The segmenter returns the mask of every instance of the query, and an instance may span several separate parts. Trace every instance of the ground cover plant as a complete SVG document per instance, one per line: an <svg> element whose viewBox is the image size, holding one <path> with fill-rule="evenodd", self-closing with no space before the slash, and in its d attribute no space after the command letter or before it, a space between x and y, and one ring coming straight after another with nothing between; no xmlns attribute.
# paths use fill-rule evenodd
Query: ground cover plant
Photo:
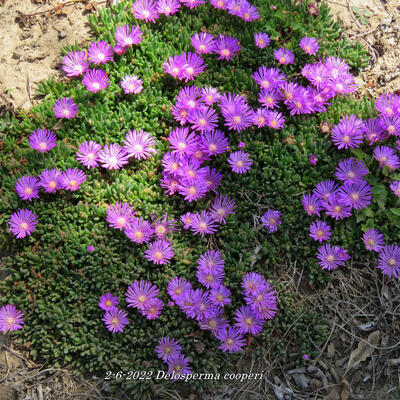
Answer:
<svg viewBox="0 0 400 400"><path fill-rule="evenodd" d="M153 16L126 1L89 18L98 42L88 45L89 62L76 44L65 50L63 68L69 79L43 82L37 90L44 100L27 114L2 119L3 142L2 211L1 240L6 244L3 262L10 274L2 284L2 304L9 303L24 311L24 326L15 333L16 340L31 349L32 356L48 358L59 364L71 362L79 371L177 371L177 364L198 372L225 372L245 350L256 357L267 348L279 354L289 351L292 361L316 352L326 333L326 322L311 310L297 307L279 278L292 263L305 270L309 286L317 288L329 280L328 270L344 265L348 258L379 261L367 251L382 246L377 226L389 245L399 238L399 211L396 194L396 156L382 146L393 146L397 130L398 98L387 96L375 103L343 97L355 89L347 64L339 62L347 79L336 86L329 98L315 99L310 109L309 93L288 85L283 92L269 91L264 81L266 69L279 67L284 79L306 86L330 56L345 59L354 72L366 62L360 47L339 39L339 31L323 5L316 13L308 3L254 2L260 18L232 15L216 4L188 4L172 15ZM213 295L231 298L224 306L224 315L235 327L214 336L209 316L184 304L173 290L174 278L183 278L195 288L197 303L207 308ZM112 379L135 396L146 396L172 385L169 381ZM186 116L185 87L216 88L201 92L208 107ZM337 195L347 219L336 210L335 196L311 194L318 182L335 179L344 183ZM251 272L270 299L267 308L258 307L245 281ZM380 253L382 271L397 276L397 248L393 246ZM184 173L200 173L200 182L208 173L211 189L173 174L174 159L183 165ZM214 274L200 266L211 250L220 252L224 267ZM249 316L258 320L253 328L238 326ZM300 99L300 108L287 97L292 89ZM193 381L191 385L202 391L211 382ZM145 286L150 303L146 306L139 293ZM165 343L178 352L171 359L165 352ZM192 144L192 165L183 159ZM37 216L21 229L21 218ZM90 63L88 73L73 67ZM354 201L354 191L360 191L363 202ZM221 95L220 106L213 106L212 98ZM15 310L7 307L2 315L12 316ZM359 127L346 135L348 125ZM381 120L362 123L379 115ZM214 128L205 129L203 119Z"/></svg>

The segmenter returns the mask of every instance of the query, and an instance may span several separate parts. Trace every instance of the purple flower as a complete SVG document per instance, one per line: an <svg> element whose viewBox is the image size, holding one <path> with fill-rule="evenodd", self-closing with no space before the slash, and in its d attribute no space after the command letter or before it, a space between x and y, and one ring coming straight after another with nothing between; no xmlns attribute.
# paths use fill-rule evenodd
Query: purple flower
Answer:
<svg viewBox="0 0 400 400"><path fill-rule="evenodd" d="M181 6L180 2L177 0L158 0L157 5L157 12L161 14L165 14L167 16L173 15L174 14L179 11L179 10Z"/></svg>
<svg viewBox="0 0 400 400"><path fill-rule="evenodd" d="M246 146L244 142L239 142L238 147L240 149L244 149Z"/></svg>
<svg viewBox="0 0 400 400"><path fill-rule="evenodd" d="M254 114L253 115L253 124L260 128L266 126L268 122L269 113L267 109L265 108L258 108Z"/></svg>
<svg viewBox="0 0 400 400"><path fill-rule="evenodd" d="M87 57L87 53L84 51L72 51L63 57L62 62L62 68L66 73L70 77L82 75L88 68L90 63Z"/></svg>
<svg viewBox="0 0 400 400"><path fill-rule="evenodd" d="M176 128L169 134L168 139L170 143L170 148L173 149L173 153L177 153L182 156L186 155L190 155L194 153L198 146L198 139L193 133L189 133L189 129L187 127L183 128Z"/></svg>
<svg viewBox="0 0 400 400"><path fill-rule="evenodd" d="M148 133L141 130L134 130L128 132L128 133L123 141L124 145L123 147L125 150L127 157L131 158L131 157L135 158L139 160L145 159L151 156L158 151L154 147L156 144L154 137Z"/></svg>
<svg viewBox="0 0 400 400"><path fill-rule="evenodd" d="M118 26L115 32L115 37L117 44L123 48L137 44L141 42L143 38L142 39L143 32L141 31L139 26L133 26L130 29L129 25Z"/></svg>
<svg viewBox="0 0 400 400"><path fill-rule="evenodd" d="M229 327L225 329L218 332L217 337L222 343L219 347L223 352L230 352L228 353L243 351L243 347L245 346L245 340L241 334L238 328L229 326Z"/></svg>
<svg viewBox="0 0 400 400"><path fill-rule="evenodd" d="M65 171L63 171L60 177L60 183L62 188L66 190L75 191L79 189L81 184L86 181L86 176L84 172L76 168L73 169L69 168Z"/></svg>
<svg viewBox="0 0 400 400"><path fill-rule="evenodd" d="M159 239L154 242L150 244L148 250L145 251L145 258L155 264L160 264L160 265L169 263L171 259L174 255L173 247L172 247L171 243L163 239Z"/></svg>
<svg viewBox="0 0 400 400"><path fill-rule="evenodd" d="M168 213L166 213L160 218L156 218L153 214L153 226L154 232L158 238L162 238L166 237L169 233L173 231L177 231L179 229L175 226L177 221L173 220L168 220Z"/></svg>
<svg viewBox="0 0 400 400"><path fill-rule="evenodd" d="M154 233L153 228L149 222L144 220L141 216L140 218L133 218L132 223L131 221L125 230L125 235L132 241L140 244L149 242Z"/></svg>
<svg viewBox="0 0 400 400"><path fill-rule="evenodd" d="M113 205L110 205L107 209L107 213L106 220L109 224L110 227L117 229L122 230L130 226L134 222L133 218L135 213L129 203L124 203L118 202Z"/></svg>
<svg viewBox="0 0 400 400"><path fill-rule="evenodd" d="M398 197L400 197L400 181L395 181L391 183L390 188L394 194Z"/></svg>
<svg viewBox="0 0 400 400"><path fill-rule="evenodd" d="M98 166L98 152L101 150L102 146L94 141L90 141L88 142L84 142L80 145L76 154L76 160L78 161L86 167L90 169L90 168L94 168Z"/></svg>
<svg viewBox="0 0 400 400"><path fill-rule="evenodd" d="M236 56L241 49L237 38L233 38L232 36L228 35L219 35L216 42L215 49L215 53L219 54L218 60L224 59L229 61L235 56Z"/></svg>
<svg viewBox="0 0 400 400"><path fill-rule="evenodd" d="M207 288L216 288L218 287L222 284L225 277L223 270L212 270L200 268L198 268L197 271L196 276L200 284L201 284Z"/></svg>
<svg viewBox="0 0 400 400"><path fill-rule="evenodd" d="M388 117L383 117L379 118L379 120L381 124L388 134L388 135L399 136L400 136L400 116L397 114L392 115L394 116Z"/></svg>
<svg viewBox="0 0 400 400"><path fill-rule="evenodd" d="M221 284L213 288L211 288L210 295L210 299L212 303L216 306L220 307L224 307L227 304L231 303L232 300L228 297L232 294L228 288Z"/></svg>
<svg viewBox="0 0 400 400"><path fill-rule="evenodd" d="M317 241L322 242L329 239L331 235L331 227L326 223L322 221L318 220L310 225L310 229L309 227L310 232L309 236L313 239Z"/></svg>
<svg viewBox="0 0 400 400"><path fill-rule="evenodd" d="M245 297L245 301L258 316L267 319L272 319L275 315L278 309L277 304L276 293L273 287L267 282L265 282L265 285L260 289L254 292L246 293Z"/></svg>
<svg viewBox="0 0 400 400"><path fill-rule="evenodd" d="M213 53L216 47L216 44L214 36L210 34L205 32L200 32L202 33L197 33L192 36L191 39L191 43L195 50L198 54L209 54Z"/></svg>
<svg viewBox="0 0 400 400"><path fill-rule="evenodd" d="M61 188L60 177L62 173L61 171L54 169L50 169L46 170L43 170L40 175L39 178L39 182L40 186L44 188L45 192L50 193L54 193L59 189Z"/></svg>
<svg viewBox="0 0 400 400"><path fill-rule="evenodd" d="M367 250L374 251L379 253L384 246L384 236L378 230L374 229L368 229L364 234L362 238L362 239Z"/></svg>
<svg viewBox="0 0 400 400"><path fill-rule="evenodd" d="M220 252L215 250L208 250L208 251L200 256L198 260L198 267L203 269L210 270L215 270L213 269L219 270L224 269L225 262Z"/></svg>
<svg viewBox="0 0 400 400"><path fill-rule="evenodd" d="M274 51L274 57L279 63L283 65L292 64L294 63L294 54L289 50L285 48L281 48Z"/></svg>
<svg viewBox="0 0 400 400"><path fill-rule="evenodd" d="M387 167L391 171L400 167L399 157L398 157L393 149L387 146L379 146L374 149L373 155L375 159L379 162L381 168Z"/></svg>
<svg viewBox="0 0 400 400"><path fill-rule="evenodd" d="M328 244L325 244L318 249L317 257L320 261L318 262L322 269L332 270L337 268L340 266L344 265L345 260L347 259L347 255L346 250L336 246L332 246Z"/></svg>
<svg viewBox="0 0 400 400"><path fill-rule="evenodd" d="M366 181L360 181L360 182L353 184L346 183L341 187L337 193L338 199L339 201L352 207L359 210L360 209L368 207L371 202L372 197L371 188Z"/></svg>
<svg viewBox="0 0 400 400"><path fill-rule="evenodd" d="M210 190L216 192L215 190L221 183L223 175L220 173L214 168L206 167L206 173L204 176L204 181L208 190Z"/></svg>
<svg viewBox="0 0 400 400"><path fill-rule="evenodd" d="M229 127L229 129L239 132L244 129L252 125L253 121L253 113L252 109L248 106L247 102L242 96L229 93L226 95L224 94L221 101L221 112L225 120L225 126Z"/></svg>
<svg viewBox="0 0 400 400"><path fill-rule="evenodd" d="M183 65L186 64L186 55L187 54L183 53L182 54L172 57L168 57L168 63L166 60L163 64L163 70L167 73L175 78L181 79L180 78L181 74Z"/></svg>
<svg viewBox="0 0 400 400"><path fill-rule="evenodd" d="M381 270L384 275L391 277L398 278L400 274L400 247L396 245L385 245L379 253L379 257L378 264L377 268Z"/></svg>
<svg viewBox="0 0 400 400"><path fill-rule="evenodd" d="M228 321L223 317L223 312L222 308L219 308L213 315L208 318L204 318L203 320L199 321L200 329L205 330L209 330L214 336L218 334L218 332L225 330L229 325Z"/></svg>
<svg viewBox="0 0 400 400"><path fill-rule="evenodd" d="M318 42L315 38L311 37L305 37L300 40L299 46L306 54L310 55L314 55L318 52L319 48L319 46Z"/></svg>
<svg viewBox="0 0 400 400"><path fill-rule="evenodd" d="M189 358L180 353L174 355L168 363L168 373L174 375L176 379L185 374L190 374L192 370L191 371L191 367L187 364L189 364Z"/></svg>
<svg viewBox="0 0 400 400"><path fill-rule="evenodd" d="M112 169L118 170L124 165L125 165L129 162L129 158L126 151L123 147L118 144L113 143L109 145L105 145L101 151L99 151L98 156L99 162L103 168L109 169L114 170Z"/></svg>
<svg viewBox="0 0 400 400"><path fill-rule="evenodd" d="M381 119L368 119L365 123L365 130L364 135L366 139L369 143L371 145L381 141L387 137L387 135L385 131L385 129L380 120Z"/></svg>
<svg viewBox="0 0 400 400"><path fill-rule="evenodd" d="M242 1L241 4L238 14L239 17L243 20L247 22L250 22L255 20L259 18L259 13L257 8L246 1Z"/></svg>
<svg viewBox="0 0 400 400"><path fill-rule="evenodd" d="M216 127L218 123L218 116L216 113L216 111L211 108L203 108L194 110L189 114L188 118L188 122L193 126L190 127L194 130L202 132L201 133L213 131Z"/></svg>
<svg viewBox="0 0 400 400"><path fill-rule="evenodd" d="M365 125L361 119L357 119L354 115L349 116L351 117L345 116L340 120L339 124L334 126L331 133L332 141L336 145L338 149L344 149L360 147L360 145L362 142L365 129Z"/></svg>
<svg viewBox="0 0 400 400"><path fill-rule="evenodd" d="M253 272L248 272L250 273L247 273L243 276L241 285L244 289L244 293L248 295L251 294L251 295L255 295L262 290L268 286L268 285L264 278L261 274Z"/></svg>
<svg viewBox="0 0 400 400"><path fill-rule="evenodd" d="M189 8L189 9L193 9L193 8L197 7L202 4L205 4L205 0L180 0L182 4L183 4Z"/></svg>
<svg viewBox="0 0 400 400"><path fill-rule="evenodd" d="M210 0L210 3L214 8L219 9L227 9L227 5L229 1L230 0Z"/></svg>
<svg viewBox="0 0 400 400"><path fill-rule="evenodd" d="M346 183L353 184L358 183L362 181L364 176L368 174L369 172L365 164L361 161L357 160L353 158L349 158L340 162L338 166L335 171L335 177L339 180L343 181Z"/></svg>
<svg viewBox="0 0 400 400"><path fill-rule="evenodd" d="M40 152L43 153L50 150L56 146L57 139L53 132L54 131L48 131L45 129L40 129L33 131L29 138L29 144L31 148Z"/></svg>
<svg viewBox="0 0 400 400"><path fill-rule="evenodd" d="M285 119L283 115L280 112L276 111L269 111L267 114L267 125L271 128L276 129L278 130L283 128L285 124Z"/></svg>
<svg viewBox="0 0 400 400"><path fill-rule="evenodd" d="M129 324L129 321L127 317L127 313L121 310L116 309L112 309L114 310L106 311L103 320L108 330L113 333L122 332L127 324Z"/></svg>
<svg viewBox="0 0 400 400"><path fill-rule="evenodd" d="M136 94L140 93L143 89L143 81L136 76L132 75L126 75L122 80L120 83L121 86L124 91L125 94L129 94L132 93Z"/></svg>
<svg viewBox="0 0 400 400"><path fill-rule="evenodd" d="M136 0L132 5L132 12L134 16L136 19L145 20L146 23L150 21L154 23L157 21L155 21L159 16L157 9L157 3L152 0Z"/></svg>
<svg viewBox="0 0 400 400"><path fill-rule="evenodd" d="M228 196L218 195L214 200L210 208L210 215L220 223L226 223L225 218L230 214L236 214L233 210L235 206L235 201Z"/></svg>
<svg viewBox="0 0 400 400"><path fill-rule="evenodd" d="M260 66L255 73L253 73L252 77L260 87L260 89L264 89L268 90L277 89L285 82L286 76L281 72L279 68L268 68L264 66Z"/></svg>
<svg viewBox="0 0 400 400"><path fill-rule="evenodd" d="M11 215L9 222L8 221L9 226L9 230L18 238L23 238L27 235L31 235L31 234L35 229L38 222L37 217L33 212L27 209L19 209Z"/></svg>
<svg viewBox="0 0 400 400"><path fill-rule="evenodd" d="M192 80L203 72L206 67L206 64L204 64L204 60L197 54L190 52L184 53L185 57L185 63L181 66L181 70L179 75L179 79L184 80L187 82Z"/></svg>
<svg viewBox="0 0 400 400"><path fill-rule="evenodd" d="M228 159L228 163L231 167L233 172L240 174L245 173L251 169L251 165L253 164L253 160L250 158L249 154L240 150L235 152L231 153Z"/></svg>
<svg viewBox="0 0 400 400"><path fill-rule="evenodd" d="M255 44L258 47L262 49L270 45L270 37L265 33L260 33L262 32L254 34Z"/></svg>
<svg viewBox="0 0 400 400"><path fill-rule="evenodd" d="M211 87L208 87L201 89L201 99L206 105L210 106L216 103L220 100L221 96L216 88Z"/></svg>
<svg viewBox="0 0 400 400"><path fill-rule="evenodd" d="M176 277L172 279L171 279L168 285L167 291L170 297L175 301L179 298L184 294L190 291L192 288L191 283L182 278Z"/></svg>
<svg viewBox="0 0 400 400"><path fill-rule="evenodd" d="M78 108L76 104L72 98L66 97L62 97L56 101L53 107L53 111L55 115L56 118L62 118L71 119L75 117L78 111Z"/></svg>
<svg viewBox="0 0 400 400"><path fill-rule="evenodd" d="M162 359L163 361L168 362L174 357L178 354L179 354L182 349L182 348L179 344L179 342L173 339L170 339L169 336L160 338L155 350L157 354L158 358Z"/></svg>
<svg viewBox="0 0 400 400"><path fill-rule="evenodd" d="M256 335L262 331L264 323L264 319L259 317L249 306L242 306L240 309L236 310L234 318L236 322L234 325L238 330L240 334L251 333L252 335Z"/></svg>
<svg viewBox="0 0 400 400"><path fill-rule="evenodd" d="M227 138L221 130L215 130L210 132L206 132L201 135L201 143L208 155L214 156L217 155L222 154L227 151L229 147L229 143Z"/></svg>
<svg viewBox="0 0 400 400"><path fill-rule="evenodd" d="M93 245L88 245L87 247L87 251L90 252L90 253L94 251L95 249Z"/></svg>
<svg viewBox="0 0 400 400"><path fill-rule="evenodd" d="M179 193L184 196L184 199L190 202L196 201L202 197L207 193L208 189L207 185L203 179L199 179L195 180L185 178L180 180L178 187Z"/></svg>
<svg viewBox="0 0 400 400"><path fill-rule="evenodd" d="M154 298L154 304L153 304L148 308L144 310L140 310L140 313L144 316L149 320L151 320L158 319L161 314L164 304L161 299L156 298L155 300Z"/></svg>
<svg viewBox="0 0 400 400"><path fill-rule="evenodd" d="M15 306L11 304L5 304L0 309L0 332L14 331L22 329L24 323L23 318L24 314L21 311L17 310Z"/></svg>
<svg viewBox="0 0 400 400"><path fill-rule="evenodd" d="M375 103L375 107L379 112L382 116L391 117L395 114L400 106L400 97L396 95L389 93L383 93L385 94L381 94L376 100Z"/></svg>
<svg viewBox="0 0 400 400"><path fill-rule="evenodd" d="M338 188L334 180L326 180L317 184L315 189L313 193L319 198L322 200L327 201L336 193Z"/></svg>
<svg viewBox="0 0 400 400"><path fill-rule="evenodd" d="M304 209L309 216L313 215L317 215L320 216L320 211L322 210L322 206L321 201L316 194L307 194L303 196L302 201L302 202Z"/></svg>
<svg viewBox="0 0 400 400"><path fill-rule="evenodd" d="M188 212L184 214L180 217L181 222L184 224L184 229L189 229L191 226L192 220L192 216L193 214L189 212Z"/></svg>
<svg viewBox="0 0 400 400"><path fill-rule="evenodd" d="M318 7L316 3L313 2L308 5L308 14L315 16L318 16L319 12L319 11Z"/></svg>
<svg viewBox="0 0 400 400"><path fill-rule="evenodd" d="M16 184L15 189L19 197L20 197L24 200L33 201L31 200L35 198L39 198L38 194L40 189L39 181L36 177L32 176L23 176L18 179Z"/></svg>
<svg viewBox="0 0 400 400"><path fill-rule="evenodd" d="M310 155L309 159L309 163L312 165L314 165L318 162L318 158L314 155L312 155L314 154Z"/></svg>
<svg viewBox="0 0 400 400"><path fill-rule="evenodd" d="M205 234L211 234L215 233L218 229L218 224L216 220L212 217L208 211L203 210L199 213L194 213L191 226L191 231L195 234L200 234L203 238Z"/></svg>
<svg viewBox="0 0 400 400"><path fill-rule="evenodd" d="M112 61L113 59L113 50L111 45L106 41L99 41L95 42L92 42L89 47L88 52L89 59L96 65L101 64L106 64L107 61Z"/></svg>
<svg viewBox="0 0 400 400"><path fill-rule="evenodd" d="M82 83L86 88L88 90L95 93L100 91L107 87L109 84L109 80L108 75L104 71L97 69L89 69L85 74L83 78Z"/></svg>
<svg viewBox="0 0 400 400"><path fill-rule="evenodd" d="M269 210L261 216L261 221L265 229L268 229L269 233L270 233L274 232L278 230L278 225L282 224L281 223L280 216L280 212L276 210Z"/></svg>
<svg viewBox="0 0 400 400"><path fill-rule="evenodd" d="M331 217L336 219L337 220L346 218L350 216L351 216L351 214L352 206L349 204L343 203L343 201L339 199L337 195L333 193L328 199L328 200L322 202L323 207L326 211L326 215L331 216Z"/></svg>
<svg viewBox="0 0 400 400"><path fill-rule="evenodd" d="M107 311L116 310L119 302L117 296L113 296L111 292L102 295L99 300L98 306L105 311Z"/></svg>
<svg viewBox="0 0 400 400"><path fill-rule="evenodd" d="M155 302L156 297L159 293L159 289L149 281L141 280L140 281L134 280L128 288L126 294L126 300L128 307L132 307L136 308L140 310L146 310L150 308Z"/></svg>

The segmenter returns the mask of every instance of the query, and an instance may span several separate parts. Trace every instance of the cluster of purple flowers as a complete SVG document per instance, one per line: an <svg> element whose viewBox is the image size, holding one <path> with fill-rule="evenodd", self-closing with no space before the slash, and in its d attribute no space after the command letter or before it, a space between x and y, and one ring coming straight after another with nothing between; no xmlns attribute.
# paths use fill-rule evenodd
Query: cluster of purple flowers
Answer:
<svg viewBox="0 0 400 400"><path fill-rule="evenodd" d="M118 297L114 296L110 292L105 294L100 297L98 305L101 309L105 311L104 315L103 320L108 330L113 333L122 332L127 324L129 324L129 321L127 317L127 313L117 308L119 302Z"/></svg>
<svg viewBox="0 0 400 400"><path fill-rule="evenodd" d="M128 133L123 141L124 145L122 146L115 143L103 146L93 141L84 142L80 145L76 154L76 159L87 168L94 168L100 166L104 168L117 170L129 163L130 158L134 158L139 160L143 160L153 155L156 151L154 147L156 143L154 137L147 133L141 130L134 130L128 132Z"/></svg>
<svg viewBox="0 0 400 400"><path fill-rule="evenodd" d="M187 318L196 319L201 329L210 331L215 337L221 341L220 349L225 352L235 352L242 351L245 344L244 334L251 334L255 335L261 332L266 319L272 319L277 311L276 293L270 285L259 273L247 273L243 278L242 283L246 304L235 311L235 322L232 327L224 316L224 306L231 302L230 291L223 283L225 277L224 272L225 262L220 252L215 250L209 250L198 258L197 276L198 280L207 290L199 289L193 289L191 283L180 277L173 278L169 283L167 291L177 306L186 314Z"/></svg>
<svg viewBox="0 0 400 400"><path fill-rule="evenodd" d="M191 373L191 367L188 365L190 360L181 353L182 348L179 343L179 342L174 339L171 339L167 336L160 339L157 346L155 350L158 357L168 364L168 373L174 374L174 380L178 378L182 375Z"/></svg>
<svg viewBox="0 0 400 400"><path fill-rule="evenodd" d="M240 52L241 48L238 39L233 37L229 35L219 35L217 39L213 35L205 32L194 34L191 39L191 43L195 50L199 54L217 54L219 55L218 59L221 60L221 59L230 60Z"/></svg>
<svg viewBox="0 0 400 400"><path fill-rule="evenodd" d="M149 281L141 280L140 281L134 280L128 288L126 294L126 301L129 307L135 308L144 316L149 320L158 319L162 311L164 305L161 299L157 297L159 293L159 289Z"/></svg>
<svg viewBox="0 0 400 400"><path fill-rule="evenodd" d="M15 306L11 304L5 304L0 309L0 332L16 331L22 329L24 323L23 318L24 314L21 311L17 310Z"/></svg>

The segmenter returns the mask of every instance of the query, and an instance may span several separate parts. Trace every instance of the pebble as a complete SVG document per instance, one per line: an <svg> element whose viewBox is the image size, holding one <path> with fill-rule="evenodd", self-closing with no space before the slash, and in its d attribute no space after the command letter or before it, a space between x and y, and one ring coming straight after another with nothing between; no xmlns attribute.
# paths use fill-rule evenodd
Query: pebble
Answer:
<svg viewBox="0 0 400 400"><path fill-rule="evenodd" d="M67 35L67 33L63 30L62 30L58 32L58 38L60 39L64 39Z"/></svg>

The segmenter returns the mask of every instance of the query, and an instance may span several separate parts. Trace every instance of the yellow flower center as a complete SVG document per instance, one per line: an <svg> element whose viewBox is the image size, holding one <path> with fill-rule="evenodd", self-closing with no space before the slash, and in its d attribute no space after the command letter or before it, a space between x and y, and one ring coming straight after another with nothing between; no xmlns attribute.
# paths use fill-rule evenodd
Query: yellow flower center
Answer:
<svg viewBox="0 0 400 400"><path fill-rule="evenodd" d="M25 194L31 194L32 193L32 189L28 187L28 188L25 189Z"/></svg>
<svg viewBox="0 0 400 400"><path fill-rule="evenodd" d="M39 145L40 148L44 150L45 149L47 148L47 144L45 142L41 142Z"/></svg>
<svg viewBox="0 0 400 400"><path fill-rule="evenodd" d="M223 49L221 52L223 56L229 56L230 55L230 51L227 49Z"/></svg>
<svg viewBox="0 0 400 400"><path fill-rule="evenodd" d="M126 219L123 217L119 217L117 220L118 225L123 226L126 224Z"/></svg>
<svg viewBox="0 0 400 400"><path fill-rule="evenodd" d="M236 166L240 168L241 167L243 167L243 161L238 161L236 164Z"/></svg>
<svg viewBox="0 0 400 400"><path fill-rule="evenodd" d="M188 191L189 191L189 193L193 195L196 194L196 190L195 187L190 187Z"/></svg>
<svg viewBox="0 0 400 400"><path fill-rule="evenodd" d="M155 253L155 257L158 259L162 259L162 252L158 251L156 252Z"/></svg>

